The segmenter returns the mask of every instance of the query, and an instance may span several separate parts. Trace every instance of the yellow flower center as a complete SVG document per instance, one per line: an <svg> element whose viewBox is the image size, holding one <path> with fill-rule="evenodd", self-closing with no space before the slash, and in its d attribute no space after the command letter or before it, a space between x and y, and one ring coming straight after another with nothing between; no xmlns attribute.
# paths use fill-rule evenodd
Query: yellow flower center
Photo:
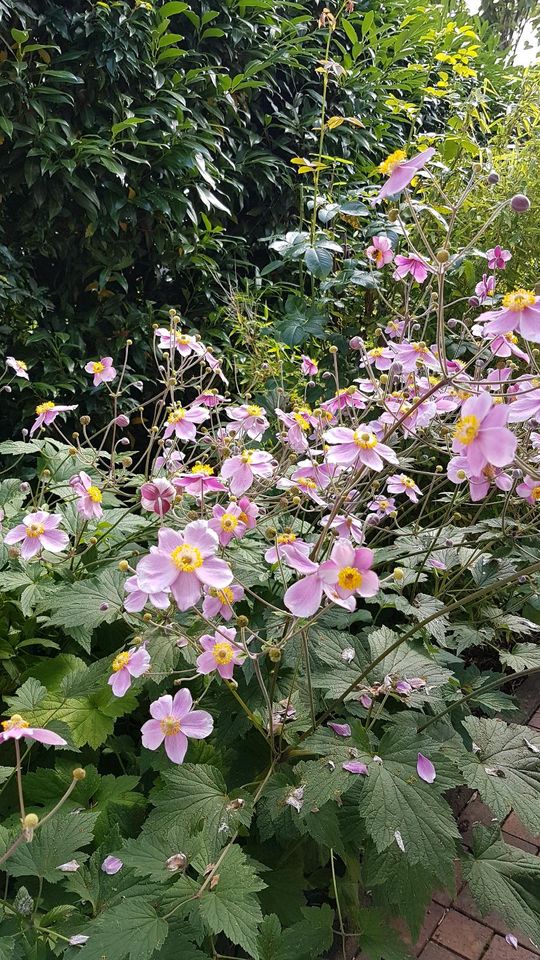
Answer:
<svg viewBox="0 0 540 960"><path fill-rule="evenodd" d="M21 715L15 714L8 720L2 722L2 726L4 730L19 729L25 729L29 727L29 723L24 720Z"/></svg>
<svg viewBox="0 0 540 960"><path fill-rule="evenodd" d="M302 430L306 431L310 428L310 424L303 415L299 412L293 413L293 417L296 423L300 426Z"/></svg>
<svg viewBox="0 0 540 960"><path fill-rule="evenodd" d="M465 445L470 445L477 437L480 427L480 420L474 415L469 415L460 419L456 425L454 432L454 437L461 443Z"/></svg>
<svg viewBox="0 0 540 960"><path fill-rule="evenodd" d="M232 589L228 587L225 587L220 589L216 588L210 588L209 592L211 596L216 597L223 604L227 605L231 605L234 601L234 595Z"/></svg>
<svg viewBox="0 0 540 960"><path fill-rule="evenodd" d="M383 356L384 352L384 348L382 347L375 347L368 352L368 356L370 357L377 358Z"/></svg>
<svg viewBox="0 0 540 960"><path fill-rule="evenodd" d="M251 417L260 417L263 413L263 408L258 405L251 404L246 407L247 414Z"/></svg>
<svg viewBox="0 0 540 960"><path fill-rule="evenodd" d="M183 407L179 407L172 411L169 415L167 421L170 424L174 424L180 422L186 417L186 411Z"/></svg>
<svg viewBox="0 0 540 960"><path fill-rule="evenodd" d="M55 405L54 401L47 401L36 406L35 411L38 416L43 414L49 411L54 409Z"/></svg>
<svg viewBox="0 0 540 960"><path fill-rule="evenodd" d="M181 728L179 720L173 716L170 715L160 720L160 726L161 730L166 737L168 736L175 735L179 733Z"/></svg>
<svg viewBox="0 0 540 960"><path fill-rule="evenodd" d="M520 288L507 294L503 298L502 303L503 307L514 312L519 312L526 308L534 305L536 301L535 293L533 291Z"/></svg>
<svg viewBox="0 0 540 960"><path fill-rule="evenodd" d="M212 476L214 473L214 469L209 465L198 462L191 468L191 472L193 475L197 475Z"/></svg>
<svg viewBox="0 0 540 960"><path fill-rule="evenodd" d="M224 513L220 519L220 523L222 530L226 532L230 532L235 530L237 526L239 521L237 517L233 514L229 513Z"/></svg>
<svg viewBox="0 0 540 960"><path fill-rule="evenodd" d="M540 500L540 485L534 487L531 491L531 495L532 499L536 502Z"/></svg>
<svg viewBox="0 0 540 960"><path fill-rule="evenodd" d="M379 509L385 510L388 506L389 505L387 500L380 500L378 506L379 504Z"/></svg>
<svg viewBox="0 0 540 960"><path fill-rule="evenodd" d="M424 354L428 352L427 346L425 342L413 342L411 345L414 351L419 354Z"/></svg>
<svg viewBox="0 0 540 960"><path fill-rule="evenodd" d="M242 522L246 524L250 523L249 522L249 518L246 512L242 511L239 515L238 519Z"/></svg>
<svg viewBox="0 0 540 960"><path fill-rule="evenodd" d="M98 374L103 372L105 368L104 364L99 361L92 363L92 370L94 374Z"/></svg>
<svg viewBox="0 0 540 960"><path fill-rule="evenodd" d="M171 552L170 556L178 570L185 573L190 573L203 565L203 558L200 551L197 547L185 543L177 547Z"/></svg>
<svg viewBox="0 0 540 960"><path fill-rule="evenodd" d="M245 450L241 455L241 459L243 463L247 464L251 463L253 458L253 454L251 451Z"/></svg>
<svg viewBox="0 0 540 960"><path fill-rule="evenodd" d="M277 544L281 545L284 544L289 544L294 543L296 539L296 535L293 533L284 533L277 536Z"/></svg>
<svg viewBox="0 0 540 960"><path fill-rule="evenodd" d="M509 333L504 334L504 339L505 337L506 341L514 345L518 343L518 337L514 334L511 332L507 332Z"/></svg>
<svg viewBox="0 0 540 960"><path fill-rule="evenodd" d="M231 644L227 641L220 641L214 645L212 652L213 656L217 663L224 665L230 663L234 655L234 651Z"/></svg>
<svg viewBox="0 0 540 960"><path fill-rule="evenodd" d="M26 532L26 536L32 538L36 538L43 534L45 530L44 525L36 523L31 523L25 527Z"/></svg>
<svg viewBox="0 0 540 960"><path fill-rule="evenodd" d="M394 171L399 164L406 160L406 153L404 150L398 149L388 156L384 161L380 163L378 169L383 175L388 176Z"/></svg>
<svg viewBox="0 0 540 960"><path fill-rule="evenodd" d="M95 503L102 503L102 494L100 490L97 486L90 486L86 491L89 498Z"/></svg>
<svg viewBox="0 0 540 960"><path fill-rule="evenodd" d="M362 449L373 449L378 445L378 441L373 432L356 430L354 433L354 442L356 446Z"/></svg>
<svg viewBox="0 0 540 960"><path fill-rule="evenodd" d="M306 489L311 489L309 490L317 489L316 483L311 479L304 477L299 477L294 481L297 486Z"/></svg>
<svg viewBox="0 0 540 960"><path fill-rule="evenodd" d="M113 672L117 672L121 670L128 665L130 658L130 654L127 650L117 655L114 659L112 663L112 668Z"/></svg>
<svg viewBox="0 0 540 960"><path fill-rule="evenodd" d="M414 488L415 484L414 480L406 475L401 474L403 475L400 475L400 480L406 488Z"/></svg>
<svg viewBox="0 0 540 960"><path fill-rule="evenodd" d="M362 580L362 574L355 568L350 566L340 569L338 576L338 583L340 587L349 590L354 590L361 586Z"/></svg>
<svg viewBox="0 0 540 960"><path fill-rule="evenodd" d="M24 361L20 360L15 360L16 363L21 369L26 370L28 369L27 365Z"/></svg>

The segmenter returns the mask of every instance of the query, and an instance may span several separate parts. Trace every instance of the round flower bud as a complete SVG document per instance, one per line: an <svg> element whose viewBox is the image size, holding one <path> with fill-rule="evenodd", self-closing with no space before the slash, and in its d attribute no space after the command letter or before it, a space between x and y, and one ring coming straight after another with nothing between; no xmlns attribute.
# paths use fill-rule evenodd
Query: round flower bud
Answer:
<svg viewBox="0 0 540 960"><path fill-rule="evenodd" d="M449 538L444 541L444 545L446 548L450 548L453 547L453 540Z"/></svg>
<svg viewBox="0 0 540 960"><path fill-rule="evenodd" d="M336 354L338 351L338 347L335 345L333 345L329 347L329 353L332 354Z"/></svg>
<svg viewBox="0 0 540 960"><path fill-rule="evenodd" d="M49 479L51 475L50 469L44 468L41 474L42 479Z"/></svg>
<svg viewBox="0 0 540 960"><path fill-rule="evenodd" d="M96 537L92 537L90 538L89 539L89 544L92 545L96 545L98 541Z"/></svg>
<svg viewBox="0 0 540 960"><path fill-rule="evenodd" d="M521 585L527 583L528 579L528 577L524 575L521 575L518 579L518 583Z"/></svg>
<svg viewBox="0 0 540 960"><path fill-rule="evenodd" d="M382 374L381 374L379 378L379 382L384 386L388 383L388 374L384 373Z"/></svg>
<svg viewBox="0 0 540 960"><path fill-rule="evenodd" d="M199 519L199 514L195 511L192 510L187 512L187 517L190 521L194 521Z"/></svg>
<svg viewBox="0 0 540 960"><path fill-rule="evenodd" d="M514 212L523 213L528 211L530 207L530 200L523 194L517 194L513 196L510 202L511 207Z"/></svg>
<svg viewBox="0 0 540 960"><path fill-rule="evenodd" d="M327 380L331 378L332 376L331 372L329 371L324 371L322 375L322 379L325 380Z"/></svg>
<svg viewBox="0 0 540 960"><path fill-rule="evenodd" d="M487 180L487 182L492 185L497 184L499 181L499 175L494 171L493 171L488 175Z"/></svg>
<svg viewBox="0 0 540 960"><path fill-rule="evenodd" d="M299 506L301 502L301 498L298 496L293 496L291 502L293 506Z"/></svg>
<svg viewBox="0 0 540 960"><path fill-rule="evenodd" d="M269 539L274 539L277 533L277 530L273 527L268 527L264 532L266 537Z"/></svg>
<svg viewBox="0 0 540 960"><path fill-rule="evenodd" d="M447 326L451 329L455 329L457 326L458 321L454 318L449 318L447 322Z"/></svg>
<svg viewBox="0 0 540 960"><path fill-rule="evenodd" d="M39 817L35 814L31 813L26 815L23 820L22 823L24 829L28 829L32 830L36 828L39 822Z"/></svg>
<svg viewBox="0 0 540 960"><path fill-rule="evenodd" d="M249 623L249 621L247 617L243 615L241 615L237 617L236 622L239 628L244 628L248 627Z"/></svg>
<svg viewBox="0 0 540 960"><path fill-rule="evenodd" d="M118 567L119 571L123 572L127 572L129 569L129 563L127 560L123 559L118 562Z"/></svg>
<svg viewBox="0 0 540 960"><path fill-rule="evenodd" d="M76 448L72 446L73 447L69 447L68 452L70 456L76 456L78 451L77 450Z"/></svg>
<svg viewBox="0 0 540 960"><path fill-rule="evenodd" d="M267 649L267 654L271 662L276 663L280 662L282 656L281 649L276 646L272 646Z"/></svg>
<svg viewBox="0 0 540 960"><path fill-rule="evenodd" d="M105 602L104 602L99 606L99 610L103 612L107 611L109 608L109 604Z"/></svg>
<svg viewBox="0 0 540 960"><path fill-rule="evenodd" d="M387 215L389 222L393 223L396 222L399 216L399 212L397 208L392 208L388 211Z"/></svg>
<svg viewBox="0 0 540 960"><path fill-rule="evenodd" d="M144 613L143 616L143 621L146 622L151 622L152 618L152 614L150 613Z"/></svg>
<svg viewBox="0 0 540 960"><path fill-rule="evenodd" d="M78 781L86 779L86 772L83 768L77 767L72 772L72 778Z"/></svg>
<svg viewBox="0 0 540 960"><path fill-rule="evenodd" d="M448 262L449 258L449 252L445 249L442 248L436 251L436 258L439 263L444 263Z"/></svg>
<svg viewBox="0 0 540 960"><path fill-rule="evenodd" d="M398 582L403 580L405 576L404 570L402 568L396 567L393 572L393 576L394 580Z"/></svg>
<svg viewBox="0 0 540 960"><path fill-rule="evenodd" d="M354 350L357 350L361 348L363 344L363 342L361 338L357 336L354 336L349 342L349 347Z"/></svg>
<svg viewBox="0 0 540 960"><path fill-rule="evenodd" d="M435 472L439 474L442 473L443 468L442 465L438 464L437 464L435 468Z"/></svg>
<svg viewBox="0 0 540 960"><path fill-rule="evenodd" d="M133 345L133 341L131 339L127 339L126 342L126 346L129 347L132 345Z"/></svg>
<svg viewBox="0 0 540 960"><path fill-rule="evenodd" d="M187 856L183 853L177 853L168 858L165 863L165 868L171 872L183 871L187 868L188 862Z"/></svg>
<svg viewBox="0 0 540 960"><path fill-rule="evenodd" d="M127 469L128 468L132 465L132 461L133 462L131 457L124 457L126 458L122 458L121 462L123 467Z"/></svg>
<svg viewBox="0 0 540 960"><path fill-rule="evenodd" d="M23 481L19 486L19 490L20 492L25 494L29 492L30 490L30 486L27 482Z"/></svg>
<svg viewBox="0 0 540 960"><path fill-rule="evenodd" d="M86 415L84 415L79 418L79 423L80 421L81 425L86 426L90 424L90 417Z"/></svg>
<svg viewBox="0 0 540 960"><path fill-rule="evenodd" d="M482 165L480 162L476 162L472 164L472 168L473 172L477 174L481 172L482 170Z"/></svg>

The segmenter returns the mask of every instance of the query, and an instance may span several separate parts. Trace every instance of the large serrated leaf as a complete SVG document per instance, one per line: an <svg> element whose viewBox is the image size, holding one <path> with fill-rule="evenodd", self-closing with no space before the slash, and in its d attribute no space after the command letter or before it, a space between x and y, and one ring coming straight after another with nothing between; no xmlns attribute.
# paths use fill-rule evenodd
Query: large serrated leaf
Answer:
<svg viewBox="0 0 540 960"><path fill-rule="evenodd" d="M149 960L163 944L168 934L168 924L159 917L153 904L143 897L132 897L123 903L104 912L86 928L86 935L90 938L78 955L84 960L123 960L127 957L131 960Z"/></svg>

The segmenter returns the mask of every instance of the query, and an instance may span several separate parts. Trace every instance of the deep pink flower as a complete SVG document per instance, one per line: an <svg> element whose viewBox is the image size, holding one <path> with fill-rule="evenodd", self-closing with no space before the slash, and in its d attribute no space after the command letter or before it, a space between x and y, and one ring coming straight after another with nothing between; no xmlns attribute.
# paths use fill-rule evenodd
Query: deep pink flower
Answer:
<svg viewBox="0 0 540 960"><path fill-rule="evenodd" d="M116 378L117 372L113 365L113 361L112 357L104 357L97 361L91 361L86 364L84 368L86 372L93 375L93 385L98 387L101 383L113 381Z"/></svg>
<svg viewBox="0 0 540 960"><path fill-rule="evenodd" d="M228 564L215 556L219 543L217 535L208 527L208 523L199 519L188 524L182 533L163 527L158 534L158 547L153 549L150 554L142 558L137 567L137 578L141 589L153 594L170 589L179 609L185 611L197 603L202 593L203 585L219 588L223 588L231 583L233 576Z"/></svg>
<svg viewBox="0 0 540 960"><path fill-rule="evenodd" d="M396 455L390 447L379 441L374 432L368 428L359 427L355 430L343 427L336 427L326 431L323 437L326 443L333 445L326 455L327 462L344 467L351 467L358 468L362 465L380 472L384 466L384 461L394 464L398 463Z"/></svg>
<svg viewBox="0 0 540 960"><path fill-rule="evenodd" d="M144 645L119 653L112 662L112 673L108 680L108 684L111 686L113 694L117 697L122 697L131 686L132 678L138 678L147 672L150 666L151 659L149 654Z"/></svg>
<svg viewBox="0 0 540 960"><path fill-rule="evenodd" d="M498 245L493 248L487 250L486 254L488 262L488 266L490 270L504 270L506 267L506 263L512 259L512 255L510 251L503 249Z"/></svg>
<svg viewBox="0 0 540 960"><path fill-rule="evenodd" d="M37 741L44 744L59 746L67 745L67 741L55 733L47 729L30 727L29 723L19 714L14 714L10 719L2 722L2 729L0 732L0 744L10 739L20 740L22 738Z"/></svg>
<svg viewBox="0 0 540 960"><path fill-rule="evenodd" d="M433 272L432 268L419 256L412 254L406 256L397 254L395 258L396 268L393 275L394 280L402 279L409 275L417 282L421 284L426 280L429 272Z"/></svg>
<svg viewBox="0 0 540 960"><path fill-rule="evenodd" d="M348 408L353 410L366 408L366 401L359 390L350 393L348 387L339 389L336 393L334 397L322 403L321 408L325 411L334 414L341 410Z"/></svg>
<svg viewBox="0 0 540 960"><path fill-rule="evenodd" d="M170 604L170 600L168 591L146 591L141 589L137 576L133 575L125 581L125 590L128 595L124 602L124 607L127 612L133 613L141 611L149 601L156 609L167 609Z"/></svg>
<svg viewBox="0 0 540 960"><path fill-rule="evenodd" d="M129 417L123 414L119 414L114 420L115 425L121 429L125 428L129 425L130 421Z"/></svg>
<svg viewBox="0 0 540 960"><path fill-rule="evenodd" d="M535 343L540 343L540 297L536 297L533 291L519 289L504 295L501 309L486 312L478 318L478 322L485 322L484 335L490 337L516 331L526 340Z"/></svg>
<svg viewBox="0 0 540 960"><path fill-rule="evenodd" d="M483 304L487 300L492 297L495 291L496 283L496 279L493 275L483 274L482 280L477 283L475 287L475 292L476 296L469 299L470 306L478 306Z"/></svg>
<svg viewBox="0 0 540 960"><path fill-rule="evenodd" d="M173 698L169 695L164 695L150 705L150 712L152 719L143 724L141 729L143 746L151 750L156 750L164 742L165 750L170 761L182 764L188 747L188 738L203 739L211 734L213 727L213 720L210 714L203 710L192 710L193 699L188 688L181 688Z"/></svg>
<svg viewBox="0 0 540 960"><path fill-rule="evenodd" d="M277 535L275 545L271 547L266 551L264 556L267 563L274 564L280 561L285 563L294 569L299 573L307 574L316 572L319 566L308 558L313 546L313 545L297 538L294 533L286 533Z"/></svg>
<svg viewBox="0 0 540 960"><path fill-rule="evenodd" d="M229 403L230 401L225 397L221 395L215 389L210 389L205 391L204 391L197 396L194 401L194 405L201 405L211 409L222 403Z"/></svg>
<svg viewBox="0 0 540 960"><path fill-rule="evenodd" d="M67 412L76 409L78 405L58 405L51 401L47 401L36 406L35 410L37 417L32 426L29 433L30 437L42 426L48 426L55 420L59 413Z"/></svg>
<svg viewBox="0 0 540 960"><path fill-rule="evenodd" d="M230 492L235 496L240 496L250 488L256 478L270 478L276 463L269 453L259 450L245 450L242 454L226 459L222 466L221 475L223 479L229 482Z"/></svg>
<svg viewBox="0 0 540 960"><path fill-rule="evenodd" d="M61 515L51 514L44 511L38 511L25 516L22 522L7 533L4 538L4 543L10 545L22 542L20 553L22 558L27 560L39 553L41 549L56 553L60 552L68 546L69 539L67 534L57 529L62 520Z"/></svg>
<svg viewBox="0 0 540 960"><path fill-rule="evenodd" d="M16 376L29 380L29 376L27 370L27 366L24 361L18 360L11 356L6 356L6 366L14 370Z"/></svg>
<svg viewBox="0 0 540 960"><path fill-rule="evenodd" d="M229 586L220 589L212 587L206 589L202 607L202 611L205 618L212 619L219 615L228 622L233 616L233 604L237 601L244 599L244 589L241 585L233 583Z"/></svg>
<svg viewBox="0 0 540 960"><path fill-rule="evenodd" d="M355 609L355 595L366 597L375 595L379 587L378 577L371 569L374 553L368 548L356 548L346 540L338 540L332 550L329 560L320 564L317 571L303 578L287 589L284 598L285 606L297 617L311 617L321 606L323 591L335 603L351 611Z"/></svg>
<svg viewBox="0 0 540 960"><path fill-rule="evenodd" d="M252 501L246 496L244 496L237 500L242 512L240 518L247 528L248 529L255 529L256 526L256 522L260 512L258 505Z"/></svg>
<svg viewBox="0 0 540 960"><path fill-rule="evenodd" d="M540 505L540 481L530 476L525 476L523 482L518 485L516 489L518 496L524 499L533 506L537 506Z"/></svg>
<svg viewBox="0 0 540 960"><path fill-rule="evenodd" d="M311 377L318 375L318 366L316 362L306 355L301 355L301 373L305 376Z"/></svg>
<svg viewBox="0 0 540 960"><path fill-rule="evenodd" d="M109 855L103 861L101 865L101 870L108 875L112 876L119 872L123 866L123 861L116 857Z"/></svg>
<svg viewBox="0 0 540 960"><path fill-rule="evenodd" d="M76 504L76 509L86 520L93 519L98 519L103 515L102 500L102 493L99 487L95 485L89 475L82 471L70 478L69 483L73 490L77 493L78 497Z"/></svg>
<svg viewBox="0 0 540 960"><path fill-rule="evenodd" d="M208 419L209 415L208 410L202 406L186 408L181 406L176 406L169 414L163 437L165 440L174 435L177 439L184 440L194 440L196 436L196 425L201 423Z"/></svg>
<svg viewBox="0 0 540 960"><path fill-rule="evenodd" d="M162 517L170 510L175 500L177 491L173 485L165 479L158 478L153 481L149 481L143 484L140 489L141 504L144 509L153 512Z"/></svg>
<svg viewBox="0 0 540 960"><path fill-rule="evenodd" d="M175 486L183 489L185 493L200 500L208 493L222 492L226 489L222 482L214 475L214 469L209 465L198 462L191 468L190 472L173 478L173 483Z"/></svg>
<svg viewBox="0 0 540 960"><path fill-rule="evenodd" d="M404 494L414 503L418 502L418 497L422 495L420 489L410 477L404 474L396 474L389 477L387 483L387 489L389 493L396 494Z"/></svg>
<svg viewBox="0 0 540 960"><path fill-rule="evenodd" d="M466 457L475 475L479 475L487 464L501 467L511 463L514 458L517 446L517 439L506 426L509 409L505 404L494 404L492 396L483 390L476 396L468 398L462 406L461 416L454 429L453 451Z"/></svg>
<svg viewBox="0 0 540 960"><path fill-rule="evenodd" d="M366 250L366 255L375 265L376 269L381 269L393 260L393 251L391 241L384 235L372 237L372 244Z"/></svg>
<svg viewBox="0 0 540 960"><path fill-rule="evenodd" d="M388 179L375 198L373 202L393 196L401 192L405 187L409 185L418 172L431 160L435 153L435 149L430 147L407 161L404 151L398 150L384 161L379 167L381 173L388 175Z"/></svg>
<svg viewBox="0 0 540 960"><path fill-rule="evenodd" d="M236 632L234 628L219 627L213 636L207 635L202 636L199 641L203 651L196 659L197 672L201 674L207 674L216 670L223 679L232 679L235 665L243 662L246 656L245 651L235 643Z"/></svg>
<svg viewBox="0 0 540 960"><path fill-rule="evenodd" d="M253 404L244 404L240 406L228 408L226 412L228 417L233 421L227 428L229 432L235 432L239 437L245 434L254 440L260 439L269 426L264 410L261 406Z"/></svg>
<svg viewBox="0 0 540 960"><path fill-rule="evenodd" d="M221 546L227 546L232 539L241 539L247 531L247 527L243 522L241 518L242 511L239 503L229 503L226 508L218 503L213 507L212 518L209 522L209 526L217 535Z"/></svg>

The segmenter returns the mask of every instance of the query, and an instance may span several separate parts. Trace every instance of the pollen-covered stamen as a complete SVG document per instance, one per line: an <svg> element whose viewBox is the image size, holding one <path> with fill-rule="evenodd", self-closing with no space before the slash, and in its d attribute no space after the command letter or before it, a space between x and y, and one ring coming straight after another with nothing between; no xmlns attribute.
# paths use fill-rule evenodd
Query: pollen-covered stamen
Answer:
<svg viewBox="0 0 540 960"><path fill-rule="evenodd" d="M293 413L293 418L297 424L302 430L306 431L310 429L310 425L308 421L303 414L299 412Z"/></svg>
<svg viewBox="0 0 540 960"><path fill-rule="evenodd" d="M353 438L356 446L362 449L373 449L378 445L378 441L375 435L372 431L367 431L355 430Z"/></svg>
<svg viewBox="0 0 540 960"><path fill-rule="evenodd" d="M212 587L209 591L210 595L218 599L220 602L222 604L231 606L234 601L234 595L232 589L228 587L221 588L221 589Z"/></svg>
<svg viewBox="0 0 540 960"><path fill-rule="evenodd" d="M240 456L240 457L243 463L248 464L252 463L253 456L253 452L248 450L244 450Z"/></svg>
<svg viewBox="0 0 540 960"><path fill-rule="evenodd" d="M536 297L534 291L520 288L505 295L502 300L503 307L514 312L519 312L527 308L535 305L536 301Z"/></svg>
<svg viewBox="0 0 540 960"><path fill-rule="evenodd" d="M15 362L19 368L20 368L26 371L28 369L27 365L24 361L20 360L16 360Z"/></svg>
<svg viewBox="0 0 540 960"><path fill-rule="evenodd" d="M474 415L467 415L469 416L462 417L455 426L454 435L456 440L466 446L470 445L477 437L480 427L480 420Z"/></svg>
<svg viewBox="0 0 540 960"><path fill-rule="evenodd" d="M384 348L382 347L376 347L368 351L368 357L373 358L378 358L383 356L384 354Z"/></svg>
<svg viewBox="0 0 540 960"><path fill-rule="evenodd" d="M97 361L92 363L92 371L95 375L96 374L102 373L105 369L105 367L103 363L99 361Z"/></svg>
<svg viewBox="0 0 540 960"><path fill-rule="evenodd" d="M181 729L180 721L175 717L170 715L160 720L160 726L161 730L166 737L168 736L175 735L179 733Z"/></svg>
<svg viewBox="0 0 540 960"><path fill-rule="evenodd" d="M29 723L23 719L22 715L15 714L8 720L2 722L2 726L4 730L21 729L25 729L29 728Z"/></svg>
<svg viewBox="0 0 540 960"><path fill-rule="evenodd" d="M384 161L379 164L378 170L384 175L389 176L406 158L406 153L404 150L398 149L388 156Z"/></svg>
<svg viewBox="0 0 540 960"><path fill-rule="evenodd" d="M131 658L131 654L127 651L124 651L117 655L112 662L112 668L113 672L118 672L127 666Z"/></svg>
<svg viewBox="0 0 540 960"><path fill-rule="evenodd" d="M226 665L231 662L234 656L234 651L232 645L227 641L220 641L214 645L212 652L214 658L219 665Z"/></svg>
<svg viewBox="0 0 540 960"><path fill-rule="evenodd" d="M224 513L220 519L220 525L223 531L228 533L234 531L238 525L239 519L234 514L230 513Z"/></svg>
<svg viewBox="0 0 540 960"><path fill-rule="evenodd" d="M290 544L294 543L296 539L296 535L293 533L284 533L277 536L277 544L280 545L286 544Z"/></svg>
<svg viewBox="0 0 540 960"><path fill-rule="evenodd" d="M92 485L86 491L89 498L95 503L101 503L103 498L102 497L102 493L98 487Z"/></svg>
<svg viewBox="0 0 540 960"><path fill-rule="evenodd" d="M408 475L401 474L399 478L403 485L408 488L411 489L415 487L415 483L413 479L407 476Z"/></svg>
<svg viewBox="0 0 540 960"><path fill-rule="evenodd" d="M54 401L46 401L36 406L35 411L38 416L46 413L54 409L55 405Z"/></svg>
<svg viewBox="0 0 540 960"><path fill-rule="evenodd" d="M531 489L530 495L535 502L536 502L540 501L540 485L537 485Z"/></svg>
<svg viewBox="0 0 540 960"><path fill-rule="evenodd" d="M317 485L312 479L305 477L297 477L294 482L298 487L311 490L317 489Z"/></svg>
<svg viewBox="0 0 540 960"><path fill-rule="evenodd" d="M202 566L203 562L202 554L198 548L186 543L175 548L170 555L173 562L177 569L185 573L190 573Z"/></svg>
<svg viewBox="0 0 540 960"><path fill-rule="evenodd" d="M169 414L167 421L170 424L175 424L181 422L185 418L186 414L186 410L182 407L178 407Z"/></svg>
<svg viewBox="0 0 540 960"><path fill-rule="evenodd" d="M253 404L249 404L251 405L247 405L246 409L248 416L253 417L258 417L262 416L264 412L261 406Z"/></svg>
<svg viewBox="0 0 540 960"><path fill-rule="evenodd" d="M354 590L360 588L362 581L362 575L358 569L349 566L341 569L338 574L338 585L342 588L348 590Z"/></svg>
<svg viewBox="0 0 540 960"><path fill-rule="evenodd" d="M415 342L411 343L411 346L415 352L421 355L425 355L428 351L427 343L423 342Z"/></svg>
<svg viewBox="0 0 540 960"><path fill-rule="evenodd" d="M198 462L191 468L192 475L211 476L214 474L214 470L211 466Z"/></svg>
<svg viewBox="0 0 540 960"><path fill-rule="evenodd" d="M26 536L32 538L37 538L45 532L45 528L43 524L35 523L31 523L25 527Z"/></svg>

